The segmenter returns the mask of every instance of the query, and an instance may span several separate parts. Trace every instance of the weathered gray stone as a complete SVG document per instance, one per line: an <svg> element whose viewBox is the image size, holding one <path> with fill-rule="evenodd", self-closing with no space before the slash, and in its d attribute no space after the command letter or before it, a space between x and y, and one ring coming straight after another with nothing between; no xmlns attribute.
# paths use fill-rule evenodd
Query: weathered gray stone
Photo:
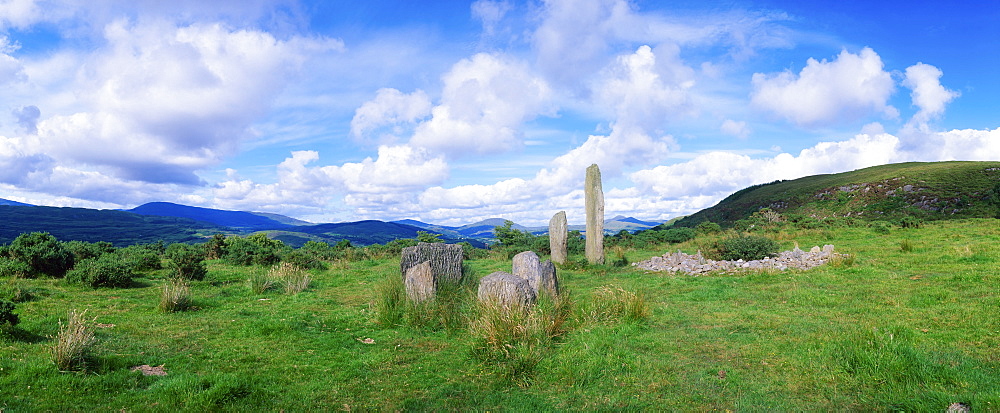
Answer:
<svg viewBox="0 0 1000 413"><path fill-rule="evenodd" d="M406 270L405 274L404 283L407 296L411 301L422 302L434 298L436 291L436 281L429 262L425 261L417 265L413 266Z"/></svg>
<svg viewBox="0 0 1000 413"><path fill-rule="evenodd" d="M568 229L566 211L560 211L551 218L549 224L550 252L552 262L560 264L565 264L568 256L567 247Z"/></svg>
<svg viewBox="0 0 1000 413"><path fill-rule="evenodd" d="M542 271L540 259L536 253L532 251L524 251L514 256L512 260L512 274L526 280L533 291L537 293L539 289L540 280Z"/></svg>
<svg viewBox="0 0 1000 413"><path fill-rule="evenodd" d="M551 261L547 260L541 263L541 276L539 282L539 289L536 293L546 292L551 296L555 296L559 294L559 284L556 272L555 264Z"/></svg>
<svg viewBox="0 0 1000 413"><path fill-rule="evenodd" d="M505 307L519 306L524 307L534 304L537 297L535 293L526 280L517 276L504 272L495 272L480 279L478 291L478 297L480 301L493 301Z"/></svg>
<svg viewBox="0 0 1000 413"><path fill-rule="evenodd" d="M447 280L453 282L459 282L462 277L463 250L461 245L437 243L421 243L416 246L403 248L400 266L401 273L405 276L407 270L412 267L423 262L429 262L432 272L436 280Z"/></svg>
<svg viewBox="0 0 1000 413"><path fill-rule="evenodd" d="M585 190L586 232L585 254L589 263L594 264L603 264L605 261L603 244L604 218L604 197L602 187L601 174L599 168L595 163L586 169Z"/></svg>

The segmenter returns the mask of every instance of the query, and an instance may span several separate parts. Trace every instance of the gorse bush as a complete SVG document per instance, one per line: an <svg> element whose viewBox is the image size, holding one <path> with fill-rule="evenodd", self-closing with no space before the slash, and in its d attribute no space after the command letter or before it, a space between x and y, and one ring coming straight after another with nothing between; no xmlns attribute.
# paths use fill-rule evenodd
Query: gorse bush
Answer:
<svg viewBox="0 0 1000 413"><path fill-rule="evenodd" d="M226 238L222 259L231 264L244 266L253 265L268 266L273 265L280 261L282 253L288 248L280 241L270 239L263 233L255 233L244 238L236 236Z"/></svg>
<svg viewBox="0 0 1000 413"><path fill-rule="evenodd" d="M134 245L118 249L114 252L136 272L145 271L158 270L162 268L161 255L162 253L156 248L155 245Z"/></svg>
<svg viewBox="0 0 1000 413"><path fill-rule="evenodd" d="M32 270L30 266L23 261L0 257L0 277L22 278L26 278L30 276Z"/></svg>
<svg viewBox="0 0 1000 413"><path fill-rule="evenodd" d="M132 268L129 264L124 261L116 254L105 254L98 258L94 258L86 259L77 264L75 268L68 273L66 277L68 281L89 286L94 288L103 287L127 287L131 285L134 275Z"/></svg>
<svg viewBox="0 0 1000 413"><path fill-rule="evenodd" d="M174 271L174 276L182 279L193 280L203 280L207 274L207 267L205 263L205 252L203 248L196 246L185 244L176 243L171 245L167 248L165 256L170 260L170 266Z"/></svg>
<svg viewBox="0 0 1000 413"><path fill-rule="evenodd" d="M59 321L59 331L52 349L52 354L54 362L60 371L85 370L92 346L97 342L92 328L85 317L86 311L80 312L71 309L66 325Z"/></svg>
<svg viewBox="0 0 1000 413"><path fill-rule="evenodd" d="M0 328L5 327L11 327L15 326L20 322L19 317L15 312L14 314L15 307L14 303L4 299L0 299Z"/></svg>
<svg viewBox="0 0 1000 413"><path fill-rule="evenodd" d="M73 255L76 262L92 258L97 258L106 253L110 253L116 250L114 246L109 242L102 241L93 243L75 240L62 243L65 249Z"/></svg>
<svg viewBox="0 0 1000 413"><path fill-rule="evenodd" d="M734 261L737 260L742 260L746 261L757 260L777 255L779 251L779 246L777 242L769 238L761 236L748 235L728 238L721 240L718 245L718 252L721 259Z"/></svg>
<svg viewBox="0 0 1000 413"><path fill-rule="evenodd" d="M48 233L35 232L26 234L22 234L15 238L6 250L10 258L23 262L30 267L33 275L38 273L56 277L63 277L74 264L73 254L69 251L54 237Z"/></svg>

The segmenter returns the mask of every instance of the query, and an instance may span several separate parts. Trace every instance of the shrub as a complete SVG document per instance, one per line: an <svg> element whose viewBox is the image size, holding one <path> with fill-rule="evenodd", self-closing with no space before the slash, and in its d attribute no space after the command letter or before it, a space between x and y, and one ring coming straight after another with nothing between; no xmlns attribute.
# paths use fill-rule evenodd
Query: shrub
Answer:
<svg viewBox="0 0 1000 413"><path fill-rule="evenodd" d="M225 255L226 237L220 233L216 233L204 244L206 256L207 259L220 259Z"/></svg>
<svg viewBox="0 0 1000 413"><path fill-rule="evenodd" d="M135 271L147 271L162 269L161 255L158 251L147 246L135 245L119 249L115 253Z"/></svg>
<svg viewBox="0 0 1000 413"><path fill-rule="evenodd" d="M69 269L73 267L74 263L73 255L54 237L48 233L38 232L19 235L8 247L7 252L11 258L24 262L31 267L32 273L40 273L55 277L64 277Z"/></svg>
<svg viewBox="0 0 1000 413"><path fill-rule="evenodd" d="M30 300L32 297L32 290L26 286L23 278L15 276L7 279L2 286L0 284L0 300L7 300L13 302L22 302Z"/></svg>
<svg viewBox="0 0 1000 413"><path fill-rule="evenodd" d="M14 313L15 305L11 302L7 300L0 299L0 327L6 326L11 327L16 325L20 322L18 315Z"/></svg>
<svg viewBox="0 0 1000 413"><path fill-rule="evenodd" d="M227 237L223 259L230 264L247 266L252 265L257 265L268 266L273 265L280 261L281 252L280 249L281 242L268 239L265 242L266 236L261 237L256 235L265 235L263 234L254 234L246 238L238 237Z"/></svg>
<svg viewBox="0 0 1000 413"><path fill-rule="evenodd" d="M891 232L891 223L884 221L872 221L869 226L875 234L886 235Z"/></svg>
<svg viewBox="0 0 1000 413"><path fill-rule="evenodd" d="M190 280L203 280L207 274L207 267L204 261L205 257L204 249L193 245L176 243L171 245L167 248L166 255L170 261L170 265L175 271L174 275L179 278Z"/></svg>
<svg viewBox="0 0 1000 413"><path fill-rule="evenodd" d="M22 261L0 257L0 277L21 278L30 277L32 269L28 264Z"/></svg>
<svg viewBox="0 0 1000 413"><path fill-rule="evenodd" d="M662 242L673 243L681 243L693 239L696 235L696 230L684 227L679 227L677 228L670 228L659 232L658 237Z"/></svg>
<svg viewBox="0 0 1000 413"><path fill-rule="evenodd" d="M59 321L59 331L52 349L53 360L60 371L79 370L85 369L90 353L91 347L97 342L93 331L84 317L87 310L79 313L71 309L66 325Z"/></svg>
<svg viewBox="0 0 1000 413"><path fill-rule="evenodd" d="M718 233L722 231L721 226L717 223L709 221L703 221L695 227L695 232L700 235L706 235Z"/></svg>
<svg viewBox="0 0 1000 413"><path fill-rule="evenodd" d="M90 286L94 288L103 287L127 287L131 285L134 274L130 265L123 261L120 257L115 254L106 254L98 258L92 258L81 261L76 267L67 274L67 280L71 282Z"/></svg>
<svg viewBox="0 0 1000 413"><path fill-rule="evenodd" d="M175 312L187 310L191 305L190 289L187 281L183 278L171 278L165 283L162 290L161 299L159 307L162 312Z"/></svg>
<svg viewBox="0 0 1000 413"><path fill-rule="evenodd" d="M74 261L77 262L91 258L97 258L106 253L110 253L115 251L114 247L111 243L102 241L100 242L92 243L74 240L62 243L65 249L74 255Z"/></svg>
<svg viewBox="0 0 1000 413"><path fill-rule="evenodd" d="M901 218L898 225L902 228L912 228L916 229L921 227L923 223L920 219L912 216L906 216Z"/></svg>
<svg viewBox="0 0 1000 413"><path fill-rule="evenodd" d="M777 255L779 250L779 246L777 242L768 238L760 236L739 236L722 240L719 245L719 251L720 257L724 260L742 260L747 261L763 259L763 258Z"/></svg>
<svg viewBox="0 0 1000 413"><path fill-rule="evenodd" d="M297 267L306 269L325 270L327 266L318 255L314 255L307 251L303 251L300 247L300 249L286 252L281 258L282 263L287 263Z"/></svg>

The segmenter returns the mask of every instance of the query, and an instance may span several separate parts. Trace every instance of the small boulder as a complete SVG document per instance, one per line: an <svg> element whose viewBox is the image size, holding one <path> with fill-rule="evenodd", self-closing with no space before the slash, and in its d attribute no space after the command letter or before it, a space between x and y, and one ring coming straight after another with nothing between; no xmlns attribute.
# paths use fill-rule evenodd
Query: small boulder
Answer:
<svg viewBox="0 0 1000 413"><path fill-rule="evenodd" d="M418 302L422 302L434 298L436 291L436 280L432 271L431 265L427 260L406 270L404 283L407 296L411 301Z"/></svg>
<svg viewBox="0 0 1000 413"><path fill-rule="evenodd" d="M493 301L505 307L518 306L526 307L535 303L537 296L526 280L520 277L502 271L498 271L484 277L480 281L478 291L478 297L480 301Z"/></svg>

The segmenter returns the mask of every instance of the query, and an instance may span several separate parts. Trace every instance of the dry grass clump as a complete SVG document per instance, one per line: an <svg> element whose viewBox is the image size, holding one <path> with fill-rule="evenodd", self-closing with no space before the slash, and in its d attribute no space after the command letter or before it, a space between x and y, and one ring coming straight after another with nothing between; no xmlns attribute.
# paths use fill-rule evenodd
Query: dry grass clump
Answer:
<svg viewBox="0 0 1000 413"><path fill-rule="evenodd" d="M290 295L295 295L305 290L309 285L311 281L310 274L303 269L291 263L283 262L271 268L268 274L268 278L274 282L278 282L284 285L285 292Z"/></svg>
<svg viewBox="0 0 1000 413"><path fill-rule="evenodd" d="M59 321L59 332L52 350L53 360L60 371L85 370L91 347L97 342L93 331L85 317L86 311L80 312L71 309L66 325ZM93 322L96 318L88 321Z"/></svg>
<svg viewBox="0 0 1000 413"><path fill-rule="evenodd" d="M191 307L192 300L191 299L189 285L185 279L177 277L169 279L163 287L159 307L162 312L173 312L184 311Z"/></svg>

